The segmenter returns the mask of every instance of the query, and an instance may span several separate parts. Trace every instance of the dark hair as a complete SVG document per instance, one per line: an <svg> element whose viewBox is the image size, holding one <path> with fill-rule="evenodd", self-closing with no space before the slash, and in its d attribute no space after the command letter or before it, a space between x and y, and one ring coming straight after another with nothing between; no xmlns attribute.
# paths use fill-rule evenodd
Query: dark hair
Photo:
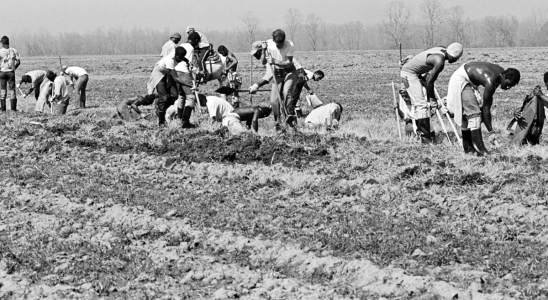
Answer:
<svg viewBox="0 0 548 300"><path fill-rule="evenodd" d="M340 112L342 115L343 110L343 106L339 103L337 102L333 102L336 104L340 107Z"/></svg>
<svg viewBox="0 0 548 300"><path fill-rule="evenodd" d="M317 74L322 77L325 77L324 72L320 70L317 70L313 73L316 74Z"/></svg>
<svg viewBox="0 0 548 300"><path fill-rule="evenodd" d="M544 73L544 82L547 83L548 81L548 72Z"/></svg>
<svg viewBox="0 0 548 300"><path fill-rule="evenodd" d="M511 68L509 68L502 72L504 73L501 74L504 74L506 79L510 81L515 84L518 84L520 80L521 76L519 71L517 69Z"/></svg>
<svg viewBox="0 0 548 300"><path fill-rule="evenodd" d="M284 30L278 29L272 33L273 41L279 43L281 43L285 41L286 37Z"/></svg>
<svg viewBox="0 0 548 300"><path fill-rule="evenodd" d="M2 36L1 40L0 38L0 43L2 43L4 45L9 45L9 38L6 36Z"/></svg>
<svg viewBox="0 0 548 300"><path fill-rule="evenodd" d="M175 56L184 57L186 56L187 52L185 48L183 47L179 47L175 48Z"/></svg>
<svg viewBox="0 0 548 300"><path fill-rule="evenodd" d="M221 54L226 56L226 54L227 56L229 51L224 45L220 45L218 48L218 52Z"/></svg>
<svg viewBox="0 0 548 300"><path fill-rule="evenodd" d="M198 100L200 104L200 106L205 107L207 103L207 99L205 95L203 94L198 94Z"/></svg>
<svg viewBox="0 0 548 300"><path fill-rule="evenodd" d="M22 82L31 83L32 81L32 80L31 76L27 75L22 75L21 80Z"/></svg>
<svg viewBox="0 0 548 300"><path fill-rule="evenodd" d="M57 76L57 75L54 71L50 70L47 70L46 73L46 78L47 78L51 81L53 81Z"/></svg>
<svg viewBox="0 0 548 300"><path fill-rule="evenodd" d="M200 40L201 39L199 34L197 32L193 32L188 35L188 40L189 42L198 43Z"/></svg>

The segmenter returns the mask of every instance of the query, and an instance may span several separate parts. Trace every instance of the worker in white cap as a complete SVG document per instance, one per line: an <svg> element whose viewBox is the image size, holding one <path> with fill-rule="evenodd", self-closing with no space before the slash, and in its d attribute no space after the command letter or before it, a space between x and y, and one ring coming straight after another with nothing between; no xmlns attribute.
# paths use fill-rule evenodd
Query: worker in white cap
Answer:
<svg viewBox="0 0 548 300"><path fill-rule="evenodd" d="M181 33L180 35L177 31L170 36L170 40L169 40L162 46L161 57L162 58L168 54L176 48L181 40Z"/></svg>
<svg viewBox="0 0 548 300"><path fill-rule="evenodd" d="M517 69L511 68L505 69L498 65L486 62L470 62L464 64L456 70L450 78L447 97L447 105L448 111L454 115L455 123L461 127L464 152L480 156L487 155L488 152L484 145L481 130L481 123L485 123L484 124L489 133L489 141L496 145L497 136L492 126L491 108L495 91L500 86L502 90L507 90L519 83L521 75ZM483 95L478 89L479 85L484 87Z"/></svg>
<svg viewBox="0 0 548 300"><path fill-rule="evenodd" d="M435 47L422 52L409 59L402 65L401 72L401 78L403 85L410 97L412 103L411 116L415 121L417 128L417 132L421 137L423 143L432 143L429 114L432 113L428 111L431 104L435 108L437 104L435 93L434 84L438 76L445 66L445 62L454 63L460 58L463 52L463 46L458 43L454 43L446 47ZM423 84L426 89L426 95L423 90Z"/></svg>

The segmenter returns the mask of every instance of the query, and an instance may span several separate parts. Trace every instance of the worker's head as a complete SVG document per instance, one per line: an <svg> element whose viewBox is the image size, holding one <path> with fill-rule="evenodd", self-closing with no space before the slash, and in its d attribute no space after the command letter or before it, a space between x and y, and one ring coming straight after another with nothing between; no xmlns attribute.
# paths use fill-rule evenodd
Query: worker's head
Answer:
<svg viewBox="0 0 548 300"><path fill-rule="evenodd" d="M548 72L545 72L543 76L545 85L548 90Z"/></svg>
<svg viewBox="0 0 548 300"><path fill-rule="evenodd" d="M187 34L191 34L191 33L195 32L195 30L193 26L187 26L186 31Z"/></svg>
<svg viewBox="0 0 548 300"><path fill-rule="evenodd" d="M520 72L516 69L512 68L508 68L501 73L500 78L500 83L501 89L506 90L507 90L513 87L519 83L521 77Z"/></svg>
<svg viewBox="0 0 548 300"><path fill-rule="evenodd" d="M257 108L261 111L262 115L262 117L267 117L271 114L272 110L272 107L270 106L258 106Z"/></svg>
<svg viewBox="0 0 548 300"><path fill-rule="evenodd" d="M463 52L463 48L462 44L458 43L451 43L446 49L446 56L447 60L450 64L455 62L462 56Z"/></svg>
<svg viewBox="0 0 548 300"><path fill-rule="evenodd" d="M228 56L229 51L228 50L225 45L220 45L218 48L218 53L224 56Z"/></svg>
<svg viewBox="0 0 548 300"><path fill-rule="evenodd" d="M170 37L170 40L174 42L176 44L178 44L180 41L182 37L180 36L182 35L177 32L173 33Z"/></svg>
<svg viewBox="0 0 548 300"><path fill-rule="evenodd" d="M342 114L343 110L343 106L339 103L337 102L333 102L338 105L340 109L339 113Z"/></svg>
<svg viewBox="0 0 548 300"><path fill-rule="evenodd" d="M262 50L261 52L263 41L256 41L252 43L251 50L251 55L257 59L258 61L261 57L262 53Z"/></svg>
<svg viewBox="0 0 548 300"><path fill-rule="evenodd" d="M206 107L207 105L207 97L203 94L198 94L198 100L201 107Z"/></svg>
<svg viewBox="0 0 548 300"><path fill-rule="evenodd" d="M276 29L272 34L273 40L276 44L277 47L279 48L283 47L284 43L286 39L286 36L284 31L280 29Z"/></svg>
<svg viewBox="0 0 548 300"><path fill-rule="evenodd" d="M27 75L23 75L21 78L21 83L31 83L32 81L32 80L31 76Z"/></svg>
<svg viewBox="0 0 548 300"><path fill-rule="evenodd" d="M183 47L177 47L175 50L174 60L179 63L179 62L183 61L187 61L187 59L185 57L187 53L186 49Z"/></svg>
<svg viewBox="0 0 548 300"><path fill-rule="evenodd" d="M6 36L2 36L2 39L1 37L0 42L2 45L9 46L10 42L9 43L9 38Z"/></svg>
<svg viewBox="0 0 548 300"><path fill-rule="evenodd" d="M57 76L57 74L55 72L51 70L47 70L46 73L46 78L51 81L53 82Z"/></svg>
<svg viewBox="0 0 548 300"><path fill-rule="evenodd" d="M199 43L200 39L200 38L199 34L195 32L191 32L188 36L188 43L190 43L193 47L197 47Z"/></svg>
<svg viewBox="0 0 548 300"><path fill-rule="evenodd" d="M312 79L315 81L319 81L324 78L324 72L320 70L316 70L318 71L315 71Z"/></svg>

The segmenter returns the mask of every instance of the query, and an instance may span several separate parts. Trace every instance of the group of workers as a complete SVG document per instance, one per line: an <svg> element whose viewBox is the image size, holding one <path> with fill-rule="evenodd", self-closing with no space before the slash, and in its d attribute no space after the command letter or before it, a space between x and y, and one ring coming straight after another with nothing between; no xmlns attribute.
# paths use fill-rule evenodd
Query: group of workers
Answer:
<svg viewBox="0 0 548 300"><path fill-rule="evenodd" d="M35 107L35 111L43 112L46 104L50 105L57 103L56 113L61 114L65 113L70 100L70 96L68 87L72 86L76 95L76 100L80 108L85 108L86 96L86 89L89 78L87 73L83 68L74 66L70 67L62 66L58 77L57 73L51 70L36 70L30 71L21 76L20 80L16 82L15 72L20 65L20 56L17 50L11 47L8 36L3 36L0 40L1 47L0 50L0 106L2 111L6 111L6 99L9 92L10 98L10 107L12 111L17 111L17 90L19 90L24 99L34 92L34 96L37 101ZM31 85L26 95L20 88L27 84Z"/></svg>
<svg viewBox="0 0 548 300"><path fill-rule="evenodd" d="M396 101L399 115L406 123L406 132L410 135L414 134L420 137L422 143L432 143L434 138L430 125L430 118L438 109L443 113L447 113L461 129L463 152L483 156L490 152L486 149L482 136L481 123L484 123L489 135L488 139L494 145L498 144L498 135L492 125L491 109L495 92L499 87L503 90L511 89L519 83L521 76L520 72L514 68L504 68L496 64L485 62L468 62L461 65L451 76L448 85L448 92L446 97L440 98L435 88L434 84L447 63L454 63L463 55L463 46L457 42L445 47L435 47L424 51L414 56L409 56L401 61L401 73L402 87L400 91L400 100ZM531 107L530 102L533 97L527 97L525 104L514 112L514 126L511 132L517 132L525 128L529 131L541 129L543 124L539 124L539 118L544 119L544 110L542 106L548 107L548 97L544 96L537 85L531 96L537 97L539 108L534 107L526 112L525 108ZM524 141L532 132L524 132L518 142ZM548 89L548 75L545 74L545 84ZM537 132L536 142L541 132ZM483 86L483 93L478 89Z"/></svg>
<svg viewBox="0 0 548 300"><path fill-rule="evenodd" d="M286 39L285 32L279 29L272 32L272 40L253 42L251 55L267 66L265 74L259 82L253 84L249 89L249 94L255 94L259 88L272 81L270 106L239 107L239 104L233 106L227 101L225 96L206 96L198 93L197 84L202 80L207 81L213 77L211 63L206 67L205 62L212 57L218 55L221 62L223 79L237 76L238 58L223 45L219 46L216 54L204 35L190 26L187 29L187 42L181 43L182 36L178 33L174 33L162 48L160 59L155 65L147 85L147 94L122 101L117 108L120 117L128 116L133 109L140 117L146 116L138 109L139 105L155 104L159 126L164 125L176 119L180 119L182 128L192 128L196 126L190 122L191 113L197 105L207 108L211 120L219 122L233 133L238 133L246 130L240 123L245 122L248 129L258 130L258 119L267 117L273 112L276 131L283 131L287 128L295 128L298 117L304 117L299 100L303 88L308 90L307 100L314 109L303 122L316 126L337 127L343 108L339 103L322 104L308 84L309 80L320 81L325 75L320 69L314 72L304 69L294 57L294 44ZM281 120L284 113L285 119Z"/></svg>

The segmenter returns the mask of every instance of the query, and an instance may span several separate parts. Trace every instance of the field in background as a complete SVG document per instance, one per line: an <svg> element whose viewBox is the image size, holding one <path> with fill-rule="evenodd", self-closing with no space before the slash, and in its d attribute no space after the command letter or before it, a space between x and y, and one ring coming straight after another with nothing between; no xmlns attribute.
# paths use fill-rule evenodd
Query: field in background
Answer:
<svg viewBox="0 0 548 300"><path fill-rule="evenodd" d="M307 69L322 69L327 77L312 86L322 100L340 102L344 107L341 130L328 132L300 128L301 133L275 136L272 118L260 121L260 135L231 136L216 124L208 124L204 113L199 129L183 131L174 126L161 130L150 121L124 122L113 117L115 105L123 98L143 94L156 57L65 57L62 64L83 66L90 74L87 110L75 110L72 103L65 117L9 111L0 115L0 299L46 296L54 298L223 299L227 298L314 299L418 298L423 299L484 299L548 297L548 208L546 198L548 159L545 140L538 146L492 148L494 154L486 158L467 156L440 135L438 145L422 146L413 140L399 141L394 123L391 83L398 80L398 52L341 52L299 53L298 58ZM543 81L548 49L486 50L467 50L460 61L487 61L521 70L522 82L514 89L495 93L494 124L503 137L512 112L528 92ZM18 77L25 71L58 67L58 58L23 59ZM440 94L445 94L449 77L460 64L448 65L438 80ZM245 87L249 86L249 56L239 56ZM20 111L33 106L35 101L18 99ZM269 102L267 92L253 98L253 104ZM256 81L264 70L255 62L253 72ZM211 93L217 86L210 82L201 92Z"/></svg>

